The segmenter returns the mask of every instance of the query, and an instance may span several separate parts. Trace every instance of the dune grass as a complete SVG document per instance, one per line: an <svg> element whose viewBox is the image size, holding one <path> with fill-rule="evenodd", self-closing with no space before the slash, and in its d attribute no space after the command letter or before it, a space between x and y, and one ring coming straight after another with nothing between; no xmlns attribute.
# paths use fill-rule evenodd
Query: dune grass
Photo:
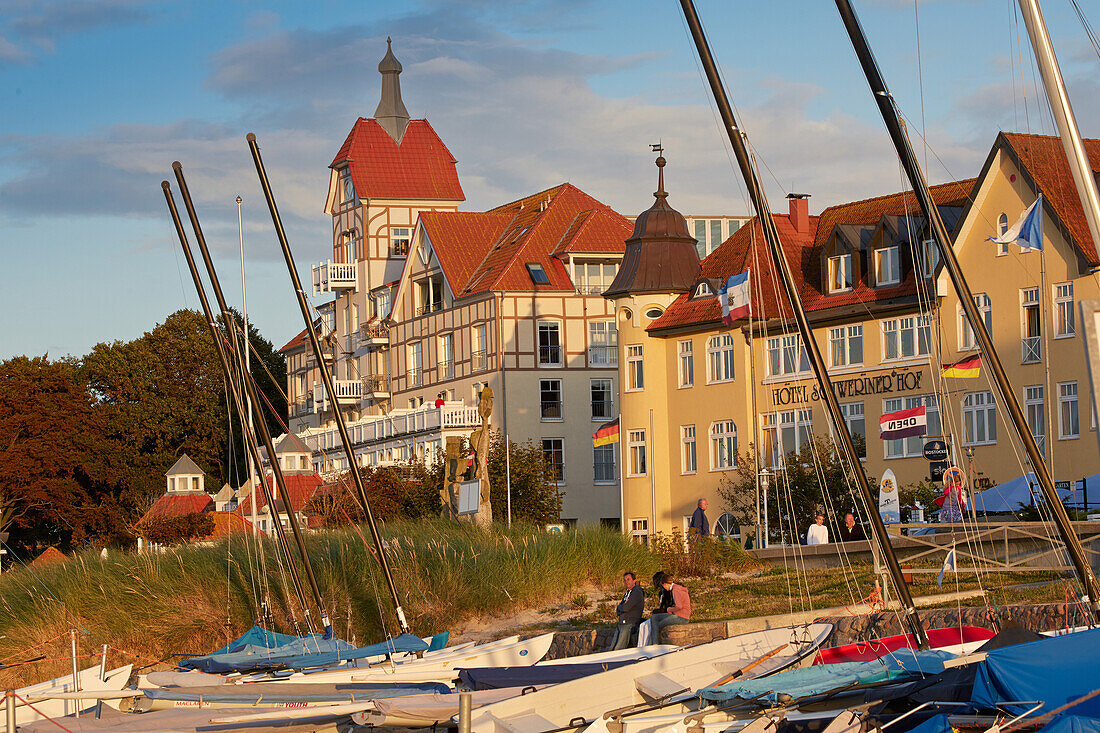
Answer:
<svg viewBox="0 0 1100 733"><path fill-rule="evenodd" d="M100 555L86 552L63 564L11 571L0 577L0 662L7 664L43 655L47 660L0 671L0 684L18 686L69 671L67 630L77 627L83 666L95 665L100 644L111 644L110 665L132 662L140 667L179 654L205 654L242 633L257 619L283 632L298 633L308 631L273 542L264 542L265 565L261 568L256 547L238 537L209 546L190 546L159 553ZM594 528L553 536L522 525L485 531L474 526L440 521L388 523L382 530L410 626L416 634L428 635L465 619L482 615L505 616L513 611L571 597L574 589L591 584L611 588L628 567L642 576L656 570L660 559L618 532ZM307 545L321 591L338 636L367 644L397 630L389 594L377 560L355 528L309 533ZM264 620L261 599L267 594L270 614Z"/></svg>

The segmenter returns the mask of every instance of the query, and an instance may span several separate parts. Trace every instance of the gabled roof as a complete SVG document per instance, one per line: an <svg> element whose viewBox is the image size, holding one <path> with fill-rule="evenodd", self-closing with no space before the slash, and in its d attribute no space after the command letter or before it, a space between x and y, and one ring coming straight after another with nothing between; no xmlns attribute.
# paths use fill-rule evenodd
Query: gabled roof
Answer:
<svg viewBox="0 0 1100 733"><path fill-rule="evenodd" d="M44 566L66 562L69 558L55 547L51 546L46 548L41 554L31 561L31 566Z"/></svg>
<svg viewBox="0 0 1100 733"><path fill-rule="evenodd" d="M319 474L284 474L284 479L291 504L296 512L300 512L312 497L323 484ZM241 502L235 512L243 516L250 515L253 498L251 494ZM258 491L255 496L257 511L262 511L267 505L263 491ZM274 476L264 477L274 493ZM278 502L281 509L283 497L281 495Z"/></svg>
<svg viewBox="0 0 1100 733"><path fill-rule="evenodd" d="M456 171L456 160L426 119L411 120L398 145L375 119L359 118L330 165L334 169L342 167L346 162L349 166L356 193L360 198L403 199L460 201L466 200Z"/></svg>
<svg viewBox="0 0 1100 733"><path fill-rule="evenodd" d="M1006 150L1016 161L1026 176L1030 178L1034 186L1043 196L1050 211L1068 231L1072 244L1091 267L1100 265L1097 247L1090 234L1081 201L1059 137L1001 132L995 144L993 155L998 148ZM1100 169L1100 140L1086 139L1082 142L1095 178Z"/></svg>
<svg viewBox="0 0 1100 733"><path fill-rule="evenodd" d="M212 532L202 539L214 540L236 534L249 533L253 530L251 523L241 515L234 512L209 512L214 522L214 528Z"/></svg>
<svg viewBox="0 0 1100 733"><path fill-rule="evenodd" d="M183 454L168 471L165 476L181 475L205 475L205 473L187 454Z"/></svg>
<svg viewBox="0 0 1100 733"><path fill-rule="evenodd" d="M171 517L203 512L212 507L213 501L209 494L193 492L191 493L171 493L160 496L150 509L140 518L139 523L153 516L166 516Z"/></svg>
<svg viewBox="0 0 1100 733"><path fill-rule="evenodd" d="M836 229L841 236L847 236L858 249L861 238L859 226L874 228L881 224L883 217L919 215L919 209L912 192L903 192L829 207L818 216L810 216L806 232L796 230L788 214L773 214L779 237L792 271L801 301L807 312L823 311L852 304L887 301L916 296L916 282L912 268L898 285L886 287L872 287L859 278L851 291L829 295L821 289L822 251ZM791 317L791 311L785 295L780 298L782 287L774 270L758 219L754 217L701 262L701 278L723 281L731 275L752 269L753 318ZM708 324L722 321L717 297L690 299L690 293L681 296L657 319L648 326L650 331ZM974 186L975 178L930 187L937 206L960 210ZM957 220L957 211L946 212L948 225Z"/></svg>
<svg viewBox="0 0 1100 733"><path fill-rule="evenodd" d="M479 264L504 231L512 217L505 213L471 212L421 212L420 221L432 245L432 249L449 283L456 294L463 290Z"/></svg>
<svg viewBox="0 0 1100 733"><path fill-rule="evenodd" d="M214 495L213 500L217 502L223 502L231 500L235 494L235 490L227 483Z"/></svg>
<svg viewBox="0 0 1100 733"><path fill-rule="evenodd" d="M276 454L289 453L312 453L312 451L294 432L285 433L274 443L274 449Z"/></svg>

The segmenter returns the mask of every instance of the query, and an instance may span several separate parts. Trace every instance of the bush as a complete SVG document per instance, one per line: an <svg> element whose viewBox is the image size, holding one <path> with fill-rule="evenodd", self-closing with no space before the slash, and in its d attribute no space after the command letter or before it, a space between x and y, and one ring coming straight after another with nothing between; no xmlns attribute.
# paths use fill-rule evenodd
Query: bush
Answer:
<svg viewBox="0 0 1100 733"><path fill-rule="evenodd" d="M209 536L214 532L215 526L213 517L209 513L194 512L177 516L156 515L145 519L134 526L134 533L149 542L161 545L185 544L195 539L201 539Z"/></svg>

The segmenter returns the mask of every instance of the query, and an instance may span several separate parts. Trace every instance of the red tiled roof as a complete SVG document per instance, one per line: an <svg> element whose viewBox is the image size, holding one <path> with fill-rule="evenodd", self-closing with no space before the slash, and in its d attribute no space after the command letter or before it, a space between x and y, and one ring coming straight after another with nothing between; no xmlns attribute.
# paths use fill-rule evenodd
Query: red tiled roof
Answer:
<svg viewBox="0 0 1100 733"><path fill-rule="evenodd" d="M373 119L359 118L330 166L336 168L348 161L356 193L362 198L407 199L460 201L465 200L456 169L456 160L431 126L426 120L411 120L399 144Z"/></svg>
<svg viewBox="0 0 1100 733"><path fill-rule="evenodd" d="M278 350L281 354L291 350L304 346L308 337L308 329L304 329L286 344Z"/></svg>
<svg viewBox="0 0 1100 733"><path fill-rule="evenodd" d="M192 513L200 513L212 506L213 500L209 494L196 492L194 493L167 493L159 497L153 505L142 517L139 522L154 516L182 516Z"/></svg>
<svg viewBox="0 0 1100 733"><path fill-rule="evenodd" d="M818 216L811 216L807 232L796 231L787 214L773 214L779 236L794 277L801 301L808 313L852 304L891 300L916 294L916 282L911 268L898 286L880 288L870 287L866 281L858 278L852 290L841 294L827 295L821 289L821 251L829 241L836 225L875 225L885 216L920 215L913 193L904 192L829 207ZM752 269L753 318L791 317L791 311L773 268L758 219L754 217L701 262L701 278L722 281L734 274ZM721 322L720 307L716 297L692 300L689 293L679 297L647 330L656 330ZM970 179L931 187L933 198L939 206L962 207L968 199L976 180ZM757 247L755 259L751 251Z"/></svg>
<svg viewBox="0 0 1100 733"><path fill-rule="evenodd" d="M1093 266L1100 265L1096 244L1092 239L1076 187L1060 139L1056 137L1013 133L1000 133L998 144L1003 139L1013 155L1031 178L1051 209L1069 232L1074 244L1088 263ZM1093 174L1100 172L1100 140L1086 138L1083 143Z"/></svg>
<svg viewBox="0 0 1100 733"><path fill-rule="evenodd" d="M421 212L420 220L433 246L433 250L454 293L462 292L478 265L501 235L513 217L506 214L474 212Z"/></svg>
<svg viewBox="0 0 1100 733"><path fill-rule="evenodd" d="M291 505L295 512L300 512L305 505L323 484L322 478L314 472L313 474L294 474L284 475L285 482ZM244 499L235 511L242 516L248 516L251 512L251 502L254 495L257 499L257 511L261 511L267 505L262 489L254 492ZM274 494L274 476L266 476L268 485ZM278 500L280 504L285 497L280 495Z"/></svg>
<svg viewBox="0 0 1100 733"><path fill-rule="evenodd" d="M214 540L236 534L249 533L253 530L250 522L242 516L233 512L210 512L210 515L214 522L214 530L202 539Z"/></svg>
<svg viewBox="0 0 1100 733"><path fill-rule="evenodd" d="M460 295L468 295L493 290L531 290L535 287L526 268L527 263L536 263L542 266L550 281L539 289L570 291L573 286L563 262L553 254L565 252L623 252L626 239L633 229L629 220L570 184L566 183L496 208L488 213L511 216L508 224L478 265ZM590 213L578 224L578 216L586 212Z"/></svg>
<svg viewBox="0 0 1100 733"><path fill-rule="evenodd" d="M50 546L45 550L31 562L31 566L43 566L56 564L66 562L69 558L55 547Z"/></svg>

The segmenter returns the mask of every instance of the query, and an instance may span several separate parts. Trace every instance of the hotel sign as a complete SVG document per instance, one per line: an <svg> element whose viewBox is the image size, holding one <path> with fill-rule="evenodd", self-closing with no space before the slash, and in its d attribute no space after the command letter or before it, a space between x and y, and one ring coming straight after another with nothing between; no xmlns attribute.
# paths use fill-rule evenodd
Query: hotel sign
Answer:
<svg viewBox="0 0 1100 733"><path fill-rule="evenodd" d="M860 396L886 394L920 389L923 375L922 371L894 370L886 374L835 381L831 382L838 398L848 398ZM804 404L821 399L817 384L791 385L772 389L773 406L780 406Z"/></svg>

